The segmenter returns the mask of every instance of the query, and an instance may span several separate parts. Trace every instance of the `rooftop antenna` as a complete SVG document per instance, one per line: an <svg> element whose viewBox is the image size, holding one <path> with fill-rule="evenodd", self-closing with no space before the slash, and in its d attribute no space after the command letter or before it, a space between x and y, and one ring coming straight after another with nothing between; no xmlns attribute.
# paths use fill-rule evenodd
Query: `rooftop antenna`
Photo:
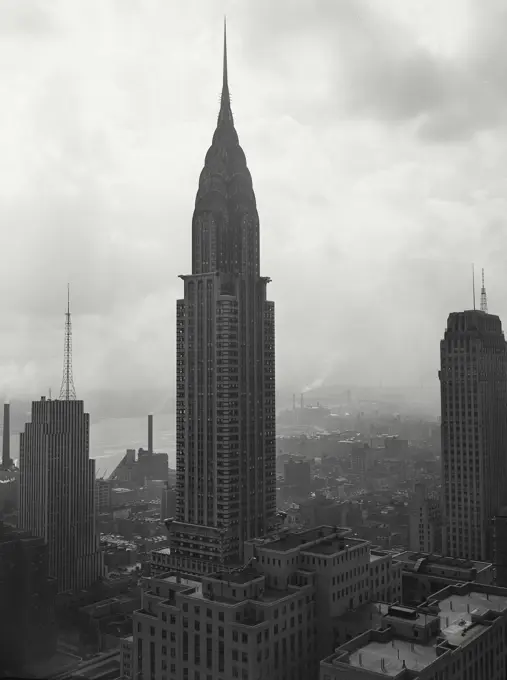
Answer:
<svg viewBox="0 0 507 680"><path fill-rule="evenodd" d="M59 399L67 401L76 399L76 393L73 379L72 366L72 329L70 307L70 284L68 284L67 308L65 326L64 359L63 375Z"/></svg>
<svg viewBox="0 0 507 680"><path fill-rule="evenodd" d="M482 284L481 291L480 306L480 310L486 313L488 313L488 307L486 289L485 287L484 268L482 270Z"/></svg>
<svg viewBox="0 0 507 680"><path fill-rule="evenodd" d="M473 293L473 310L476 310L476 303L475 284L475 268L473 263L472 266L472 273Z"/></svg>

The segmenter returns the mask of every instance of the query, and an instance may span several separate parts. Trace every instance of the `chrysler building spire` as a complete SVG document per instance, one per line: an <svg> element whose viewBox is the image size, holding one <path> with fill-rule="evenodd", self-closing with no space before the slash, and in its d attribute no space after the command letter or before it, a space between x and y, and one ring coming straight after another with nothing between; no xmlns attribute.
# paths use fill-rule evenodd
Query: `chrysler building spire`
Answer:
<svg viewBox="0 0 507 680"><path fill-rule="evenodd" d="M234 124L230 100L230 95L228 81L227 45L227 39L226 20L224 17L224 33L223 56L223 79L220 110L218 117L218 125L228 122Z"/></svg>

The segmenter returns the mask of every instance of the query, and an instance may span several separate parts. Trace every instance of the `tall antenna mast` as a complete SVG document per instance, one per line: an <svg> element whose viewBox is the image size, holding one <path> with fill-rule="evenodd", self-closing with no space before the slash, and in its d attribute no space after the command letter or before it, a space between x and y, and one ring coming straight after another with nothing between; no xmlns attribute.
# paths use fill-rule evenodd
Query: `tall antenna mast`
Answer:
<svg viewBox="0 0 507 680"><path fill-rule="evenodd" d="M484 273L484 269L482 269L482 285L481 289L480 308L481 311L488 313L488 307L486 290L485 285Z"/></svg>
<svg viewBox="0 0 507 680"><path fill-rule="evenodd" d="M475 284L475 268L473 263L472 266L472 274L473 294L473 310L476 310L476 303Z"/></svg>
<svg viewBox="0 0 507 680"><path fill-rule="evenodd" d="M64 360L63 375L60 393L60 400L76 400L76 393L73 379L72 366L72 329L70 307L70 284L68 284L68 302L66 315L65 330L64 355Z"/></svg>

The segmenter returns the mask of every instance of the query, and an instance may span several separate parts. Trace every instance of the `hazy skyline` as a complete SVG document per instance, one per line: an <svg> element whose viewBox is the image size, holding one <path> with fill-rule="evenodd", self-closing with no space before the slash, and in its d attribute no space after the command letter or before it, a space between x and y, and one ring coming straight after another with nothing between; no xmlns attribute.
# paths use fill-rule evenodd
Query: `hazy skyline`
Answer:
<svg viewBox="0 0 507 680"><path fill-rule="evenodd" d="M274 279L268 291L277 308L277 388L298 390L325 378L343 384L438 385L439 344L449 312L471 307L471 263L485 267L490 310L507 323L503 253L506 242L506 47L507 9L501 2L374 0L267 1L61 0L45 2L5 0L0 4L0 217L3 260L0 360L0 390L11 395L60 391L66 286L70 281L74 336L74 375L77 393L97 388L172 388L175 362L175 300L183 294L178 274L190 272L191 219L199 175L215 126L221 82L222 18L227 13L230 85L236 126L253 178L261 225L261 271Z"/></svg>

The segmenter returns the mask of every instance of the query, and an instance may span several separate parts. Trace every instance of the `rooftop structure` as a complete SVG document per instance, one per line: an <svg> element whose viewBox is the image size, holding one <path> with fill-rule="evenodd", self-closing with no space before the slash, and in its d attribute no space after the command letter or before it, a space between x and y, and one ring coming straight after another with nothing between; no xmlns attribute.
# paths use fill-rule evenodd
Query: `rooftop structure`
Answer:
<svg viewBox="0 0 507 680"><path fill-rule="evenodd" d="M382 618L381 629L366 632L338 648L335 653L321 662L321 680L340 680L344 673L361 670L361 680L376 679L379 675L405 680L436 680L441 677L456 680L468 677L474 680L502 680L505 676L507 653L506 645L497 646L499 639L503 640L507 630L507 589L470 584L445 588L419 608L392 606Z"/></svg>
<svg viewBox="0 0 507 680"><path fill-rule="evenodd" d="M458 558L445 557L438 555L408 551L404 551L393 556L394 562L402 567L402 583L403 601L408 604L419 604L448 585L460 582L478 582L484 584L492 584L494 576L493 565L489 563Z"/></svg>

